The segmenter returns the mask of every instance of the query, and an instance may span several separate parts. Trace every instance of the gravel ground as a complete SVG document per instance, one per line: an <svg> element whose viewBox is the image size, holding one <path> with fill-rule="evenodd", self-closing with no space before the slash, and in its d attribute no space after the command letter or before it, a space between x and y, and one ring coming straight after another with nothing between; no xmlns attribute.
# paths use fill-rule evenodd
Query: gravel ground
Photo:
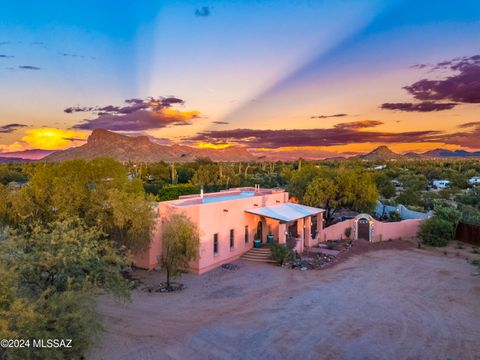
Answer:
<svg viewBox="0 0 480 360"><path fill-rule="evenodd" d="M326 270L299 271L239 260L234 263L240 268L233 271L219 268L201 276L186 275L181 280L187 287L184 291L172 294L150 293L139 290L134 291L130 304L120 304L106 297L99 299L98 310L104 319L105 335L89 354L88 359L368 359L480 359L479 337L480 331L480 276L472 276L476 269L463 259L447 257L411 248L403 250L393 249L380 249L353 256ZM164 281L163 274L155 272L136 272L148 286Z"/></svg>

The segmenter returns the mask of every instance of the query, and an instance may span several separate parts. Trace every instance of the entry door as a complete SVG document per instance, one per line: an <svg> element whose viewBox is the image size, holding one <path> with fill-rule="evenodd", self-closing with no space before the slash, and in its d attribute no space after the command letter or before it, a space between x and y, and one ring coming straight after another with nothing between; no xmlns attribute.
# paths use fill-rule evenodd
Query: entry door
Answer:
<svg viewBox="0 0 480 360"><path fill-rule="evenodd" d="M369 221L366 219L359 219L358 222L358 239L370 240L369 237Z"/></svg>
<svg viewBox="0 0 480 360"><path fill-rule="evenodd" d="M261 240L263 243L263 226L262 221L259 221L257 225L257 229L256 233L255 240Z"/></svg>

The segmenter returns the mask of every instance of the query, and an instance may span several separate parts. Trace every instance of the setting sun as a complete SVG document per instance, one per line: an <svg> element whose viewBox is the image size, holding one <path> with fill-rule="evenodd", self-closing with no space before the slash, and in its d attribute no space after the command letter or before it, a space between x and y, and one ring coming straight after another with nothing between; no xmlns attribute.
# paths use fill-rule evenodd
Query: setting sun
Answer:
<svg viewBox="0 0 480 360"><path fill-rule="evenodd" d="M40 128L36 129L30 129L26 131L26 135L20 139L25 143L25 147L33 149L41 149L52 150L63 149L71 146L76 143L82 142L87 138L87 134L84 132L72 130L67 130L55 128Z"/></svg>

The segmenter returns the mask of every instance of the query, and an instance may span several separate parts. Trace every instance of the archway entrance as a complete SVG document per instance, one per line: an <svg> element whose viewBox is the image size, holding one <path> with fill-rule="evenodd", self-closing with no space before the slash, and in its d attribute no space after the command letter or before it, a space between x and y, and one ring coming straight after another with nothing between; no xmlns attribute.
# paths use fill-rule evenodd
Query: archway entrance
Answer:
<svg viewBox="0 0 480 360"><path fill-rule="evenodd" d="M374 241L374 219L368 214L360 214L355 217L353 229L354 233L353 239L357 240L362 239L369 241Z"/></svg>
<svg viewBox="0 0 480 360"><path fill-rule="evenodd" d="M263 225L262 221L259 221L257 224L257 228L255 238L255 240L261 240L263 243Z"/></svg>
<svg viewBox="0 0 480 360"><path fill-rule="evenodd" d="M359 219L358 224L358 239L370 240L369 237L369 222L367 219L361 218L363 219Z"/></svg>

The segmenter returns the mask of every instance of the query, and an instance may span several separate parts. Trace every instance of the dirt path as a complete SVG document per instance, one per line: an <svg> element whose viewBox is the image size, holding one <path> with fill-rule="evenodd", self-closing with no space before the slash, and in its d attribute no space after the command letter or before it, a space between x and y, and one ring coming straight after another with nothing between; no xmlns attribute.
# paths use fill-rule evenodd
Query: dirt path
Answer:
<svg viewBox="0 0 480 360"><path fill-rule="evenodd" d="M390 250L363 253L326 270L301 272L267 265L241 261L235 262L240 268L235 271L217 269L202 276L187 275L181 281L187 285L185 292L174 294L151 294L140 291L135 292L131 303L125 306L106 298L99 300L98 309L104 318L106 332L101 343L91 351L89 359L280 359L288 358L317 359L448 359L480 359L478 336L480 332L480 277L471 276L474 268L463 259L442 257L422 250ZM143 273L146 283L157 283L163 280L161 273Z"/></svg>

